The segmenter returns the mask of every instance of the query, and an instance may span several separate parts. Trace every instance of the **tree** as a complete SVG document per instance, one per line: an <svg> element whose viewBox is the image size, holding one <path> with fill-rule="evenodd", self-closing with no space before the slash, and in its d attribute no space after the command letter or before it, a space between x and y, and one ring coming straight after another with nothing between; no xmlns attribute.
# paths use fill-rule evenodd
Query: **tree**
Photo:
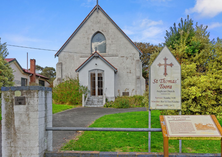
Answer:
<svg viewBox="0 0 222 157"><path fill-rule="evenodd" d="M0 87L2 87L13 86L14 84L13 80L14 80L13 70L12 69L6 61L1 57L0 58Z"/></svg>
<svg viewBox="0 0 222 157"><path fill-rule="evenodd" d="M143 42L134 42L135 44L143 53L140 58L142 63L142 69L143 67L142 71L143 77L146 79L148 79L148 73L149 65L150 55L156 52L157 50L159 53L160 47L160 46L153 45L149 43Z"/></svg>
<svg viewBox="0 0 222 157"><path fill-rule="evenodd" d="M54 68L52 67L47 67L47 66L42 70L41 75L48 77L50 80L51 83L55 78L56 76L56 72Z"/></svg>
<svg viewBox="0 0 222 157"><path fill-rule="evenodd" d="M177 25L179 26L177 27L175 22L173 26L174 27L170 27L170 31L167 31L166 29L165 44L168 48L171 47L173 49L175 49L175 46L178 45L182 36L186 37L186 39L185 44L188 45L190 44L192 38L195 34L195 31L193 25L193 20L191 19L189 19L189 15L188 14L187 19L183 20L183 18L181 18L181 22Z"/></svg>
<svg viewBox="0 0 222 157"><path fill-rule="evenodd" d="M55 68L51 67L46 67L48 66L44 67L44 68L38 65L36 65L36 69L38 72L40 74L44 76L49 78L49 82L52 83L56 76L56 73Z"/></svg>
<svg viewBox="0 0 222 157"><path fill-rule="evenodd" d="M193 26L193 21L190 19L185 20L185 23L181 18L181 24L178 24L179 28L175 27L176 23L168 32L167 30L165 39L166 39L165 45L167 45L174 56L181 65L181 83L182 97L181 95L182 103L182 114L200 115L201 114L212 114L216 115L220 120L222 117L222 91L222 52L222 41L218 37L217 42L210 41L209 37L209 33L207 31L207 27L203 27L203 25L197 26L199 25ZM150 57L149 65L153 64L152 63L159 53L160 52L154 52ZM164 114L176 114L179 112L175 111L168 110L161 113ZM147 98L143 102L148 102ZM146 95L148 98L148 91Z"/></svg>
<svg viewBox="0 0 222 157"><path fill-rule="evenodd" d="M40 73L42 72L44 68L38 65L36 65L36 69L37 73L41 74Z"/></svg>
<svg viewBox="0 0 222 157"><path fill-rule="evenodd" d="M147 68L149 60L151 54L155 52L158 48L158 46L153 45L149 43L143 42L134 42L135 44L143 53L140 58L142 63L142 67L145 68Z"/></svg>
<svg viewBox="0 0 222 157"><path fill-rule="evenodd" d="M0 40L0 56L4 58L6 58L9 53L7 49L6 43L1 44L1 37Z"/></svg>

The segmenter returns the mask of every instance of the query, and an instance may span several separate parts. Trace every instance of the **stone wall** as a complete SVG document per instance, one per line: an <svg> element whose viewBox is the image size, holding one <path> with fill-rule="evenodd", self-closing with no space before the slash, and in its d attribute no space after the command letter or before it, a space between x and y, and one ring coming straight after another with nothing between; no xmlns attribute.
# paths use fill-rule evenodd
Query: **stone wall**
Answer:
<svg viewBox="0 0 222 157"><path fill-rule="evenodd" d="M2 149L2 157L43 157L46 150L51 151L52 149L52 131L45 131L46 127L52 127L52 90L51 88L36 86L30 86L28 87L2 87Z"/></svg>

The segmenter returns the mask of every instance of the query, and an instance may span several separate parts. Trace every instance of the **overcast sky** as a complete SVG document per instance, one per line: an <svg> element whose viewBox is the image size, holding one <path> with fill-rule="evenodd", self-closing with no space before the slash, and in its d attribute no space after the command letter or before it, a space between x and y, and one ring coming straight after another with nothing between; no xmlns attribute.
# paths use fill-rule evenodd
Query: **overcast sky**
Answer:
<svg viewBox="0 0 222 157"><path fill-rule="evenodd" d="M44 67L46 66L55 67L58 60L58 58L54 58L55 51L46 51L15 47L8 45L13 45L30 47L54 50L58 50L75 30L96 4L96 0L1 0L0 16L1 14L0 31L1 43L7 42L8 46L9 56L6 58L16 58L23 68L27 68L26 53L29 52L29 59L36 59L37 64ZM99 0L99 4L106 12L117 24L133 41L142 42L147 42L154 44L163 43L166 31L175 23L179 23L181 18L186 18L188 14L195 23L207 25L210 33L210 39L217 38L217 37L222 38L222 0Z"/></svg>

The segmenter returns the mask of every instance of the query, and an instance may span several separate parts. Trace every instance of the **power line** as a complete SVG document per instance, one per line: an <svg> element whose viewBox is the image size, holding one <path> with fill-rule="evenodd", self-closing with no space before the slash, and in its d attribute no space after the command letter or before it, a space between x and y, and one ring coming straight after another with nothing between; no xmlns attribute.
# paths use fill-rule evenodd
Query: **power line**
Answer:
<svg viewBox="0 0 222 157"><path fill-rule="evenodd" d="M30 47L18 45L7 44L7 46L17 47L21 48L32 49L46 51L52 51L57 52L58 50L49 49L41 48ZM69 51L62 51L64 52L68 52L73 53L80 54L82 53L78 53Z"/></svg>
<svg viewBox="0 0 222 157"><path fill-rule="evenodd" d="M51 51L59 51L57 50L48 49L40 48L31 47L23 46L15 45L7 44L7 46L17 47L22 48L34 49L38 50Z"/></svg>

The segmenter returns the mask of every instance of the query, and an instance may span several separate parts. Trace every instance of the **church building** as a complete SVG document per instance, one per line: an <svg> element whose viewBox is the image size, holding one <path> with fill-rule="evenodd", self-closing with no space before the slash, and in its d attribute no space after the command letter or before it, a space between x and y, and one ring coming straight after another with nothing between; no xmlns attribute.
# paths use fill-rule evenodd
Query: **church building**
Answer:
<svg viewBox="0 0 222 157"><path fill-rule="evenodd" d="M88 101L93 100L101 105L105 105L98 100L105 97L109 101L114 101L116 96L124 96L143 95L145 88L145 80L142 75L142 64L140 58L142 53L133 42L121 29L109 16L101 7L97 4L68 39L54 56L59 58L56 67L56 78L53 85L57 85L67 78L79 78L80 85L87 86L89 91L88 97Z"/></svg>

